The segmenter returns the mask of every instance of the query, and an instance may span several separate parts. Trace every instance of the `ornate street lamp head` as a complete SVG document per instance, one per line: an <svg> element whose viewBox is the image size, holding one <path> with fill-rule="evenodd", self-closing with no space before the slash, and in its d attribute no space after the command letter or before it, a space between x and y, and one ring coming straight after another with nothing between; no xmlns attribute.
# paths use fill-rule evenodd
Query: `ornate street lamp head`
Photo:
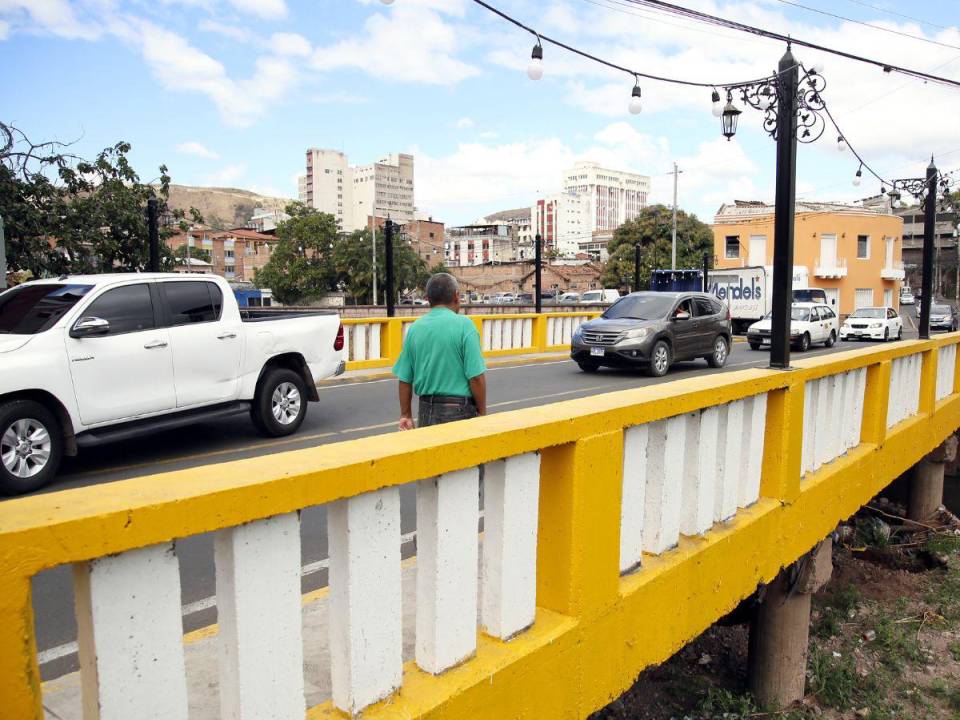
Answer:
<svg viewBox="0 0 960 720"><path fill-rule="evenodd" d="M733 104L732 97L728 92L728 100L721 117L723 135L730 141L737 132L738 117L742 112Z"/></svg>

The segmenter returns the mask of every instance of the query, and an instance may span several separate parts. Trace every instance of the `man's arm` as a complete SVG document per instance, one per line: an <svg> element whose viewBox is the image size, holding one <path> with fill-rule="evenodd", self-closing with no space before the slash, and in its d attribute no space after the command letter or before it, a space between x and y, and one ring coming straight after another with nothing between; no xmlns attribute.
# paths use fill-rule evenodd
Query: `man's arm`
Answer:
<svg viewBox="0 0 960 720"><path fill-rule="evenodd" d="M469 384L470 390L475 402L478 412L480 416L486 415L486 383L485 374L480 374L470 379Z"/></svg>
<svg viewBox="0 0 960 720"><path fill-rule="evenodd" d="M401 380L399 383L399 398L401 418L399 424L399 430L412 430L415 426L412 417L412 403L413 389L411 384Z"/></svg>

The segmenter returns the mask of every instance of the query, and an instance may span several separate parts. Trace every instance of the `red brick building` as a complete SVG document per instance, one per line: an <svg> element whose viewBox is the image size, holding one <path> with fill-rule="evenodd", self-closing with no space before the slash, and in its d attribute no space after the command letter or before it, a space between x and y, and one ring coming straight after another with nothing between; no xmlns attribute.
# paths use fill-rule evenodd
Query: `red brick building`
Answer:
<svg viewBox="0 0 960 720"><path fill-rule="evenodd" d="M200 230L177 234L167 239L167 243L174 252L179 248L189 243L189 247L207 251L210 255L212 272L229 280L253 280L255 269L263 267L269 259L273 249L278 241L275 236L244 229L234 229L225 231Z"/></svg>

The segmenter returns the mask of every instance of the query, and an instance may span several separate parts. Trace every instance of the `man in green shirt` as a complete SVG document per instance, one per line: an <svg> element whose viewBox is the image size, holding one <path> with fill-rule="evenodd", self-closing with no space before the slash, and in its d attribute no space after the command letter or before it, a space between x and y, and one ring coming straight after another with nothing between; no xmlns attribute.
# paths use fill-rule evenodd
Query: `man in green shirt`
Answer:
<svg viewBox="0 0 960 720"><path fill-rule="evenodd" d="M415 427L412 415L412 397L415 392L419 399L419 423L421 427L486 415L486 397L485 368L478 331L470 319L459 314L459 290L457 280L446 272L432 275L426 286L426 294L431 308L430 312L417 320L409 328L393 373L399 380L400 430L409 430Z"/></svg>

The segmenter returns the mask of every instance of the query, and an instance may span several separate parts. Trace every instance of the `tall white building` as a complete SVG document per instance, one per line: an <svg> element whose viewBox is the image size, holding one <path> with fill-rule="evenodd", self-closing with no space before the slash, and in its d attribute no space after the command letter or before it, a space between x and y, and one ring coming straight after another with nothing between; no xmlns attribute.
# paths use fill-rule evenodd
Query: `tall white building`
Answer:
<svg viewBox="0 0 960 720"><path fill-rule="evenodd" d="M575 163L574 167L564 173L563 185L565 190L575 192L587 202L588 229L590 233L614 230L626 221L637 217L642 209L646 206L650 188L650 178L640 174L603 168L596 162L583 161Z"/></svg>
<svg viewBox="0 0 960 720"><path fill-rule="evenodd" d="M300 198L305 204L334 216L340 229L347 233L367 226L369 216L388 217L400 223L406 223L414 220L414 158L408 154L391 154L374 163L350 167L346 154L336 150L309 148L306 154L306 174L302 178Z"/></svg>
<svg viewBox="0 0 960 720"><path fill-rule="evenodd" d="M539 200L531 210L532 233L541 235L546 250L554 249L561 257L574 257L579 251L579 243L591 238L590 221L590 206L585 197L576 191L568 190Z"/></svg>

